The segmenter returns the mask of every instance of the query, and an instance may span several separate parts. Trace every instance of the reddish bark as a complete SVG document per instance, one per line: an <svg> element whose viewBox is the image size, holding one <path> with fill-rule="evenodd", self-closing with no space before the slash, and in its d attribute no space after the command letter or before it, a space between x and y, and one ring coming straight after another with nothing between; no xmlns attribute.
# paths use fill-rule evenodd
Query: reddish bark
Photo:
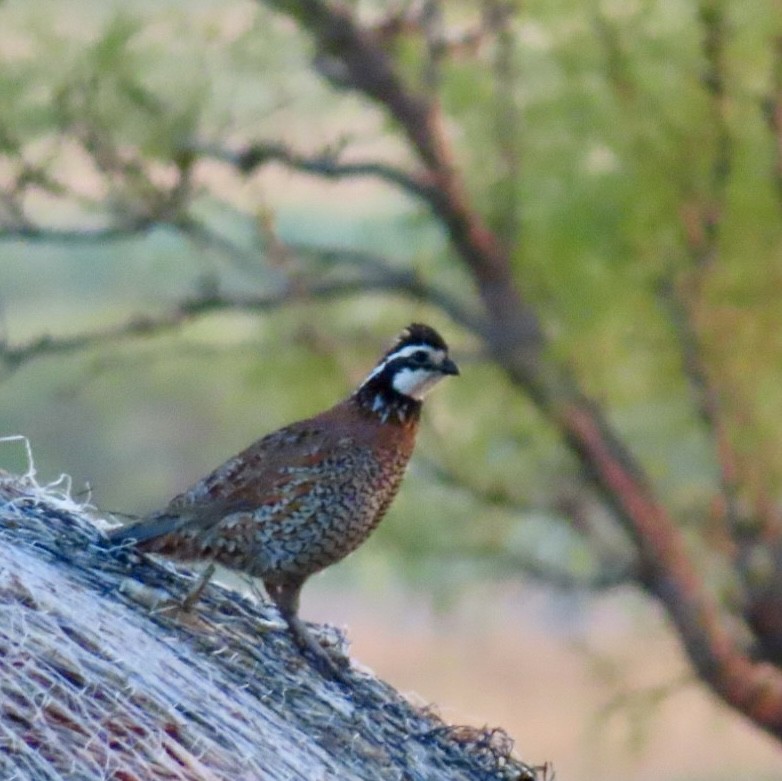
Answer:
<svg viewBox="0 0 782 781"><path fill-rule="evenodd" d="M534 310L526 303L514 279L509 257L501 242L471 204L445 132L438 104L416 93L402 81L380 39L372 31L362 29L347 6L323 0L266 0L267 4L293 16L310 31L322 53L340 63L344 83L380 104L397 122L423 166L424 198L448 232L452 246L472 275L484 305L487 322L484 336L494 356L512 380L533 397L543 413L557 426L606 500L613 506L634 541L642 565L641 584L660 600L668 613L699 676L721 699L782 741L782 671L770 664L751 660L728 631L713 598L707 593L676 525L653 492L643 470L610 427L597 406L585 398L567 372L545 352L545 342Z"/></svg>
<svg viewBox="0 0 782 781"><path fill-rule="evenodd" d="M782 673L771 664L752 661L743 653L726 629L715 603L707 594L693 564L677 526L644 483L628 473L595 416L582 408L568 406L561 414L561 427L585 462L597 472L597 479L612 502L629 522L641 560L643 585L663 603L679 634L692 663L701 678L730 705L776 736L782 738Z"/></svg>

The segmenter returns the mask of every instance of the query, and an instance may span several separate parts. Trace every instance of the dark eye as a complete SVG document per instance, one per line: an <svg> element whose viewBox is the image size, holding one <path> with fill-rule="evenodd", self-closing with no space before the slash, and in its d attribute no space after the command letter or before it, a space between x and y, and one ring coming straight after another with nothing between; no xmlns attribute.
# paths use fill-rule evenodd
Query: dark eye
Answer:
<svg viewBox="0 0 782 781"><path fill-rule="evenodd" d="M429 354L424 350L416 350L412 355L412 360L416 363L426 363L429 358Z"/></svg>

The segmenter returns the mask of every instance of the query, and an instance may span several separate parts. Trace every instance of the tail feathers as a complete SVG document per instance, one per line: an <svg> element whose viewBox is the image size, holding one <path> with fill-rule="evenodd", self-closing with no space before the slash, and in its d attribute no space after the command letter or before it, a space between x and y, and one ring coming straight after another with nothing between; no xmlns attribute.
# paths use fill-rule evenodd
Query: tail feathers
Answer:
<svg viewBox="0 0 782 781"><path fill-rule="evenodd" d="M117 544L132 542L142 545L188 527L203 531L212 528L226 517L238 513L250 513L255 509L255 505L249 502L232 500L190 505L181 508L175 506L153 514L133 523L108 531L107 536L112 543Z"/></svg>
<svg viewBox="0 0 782 781"><path fill-rule="evenodd" d="M180 528L187 519L180 514L162 513L148 517L136 522L107 531L108 539L114 544L122 544L127 542L142 543L164 536Z"/></svg>

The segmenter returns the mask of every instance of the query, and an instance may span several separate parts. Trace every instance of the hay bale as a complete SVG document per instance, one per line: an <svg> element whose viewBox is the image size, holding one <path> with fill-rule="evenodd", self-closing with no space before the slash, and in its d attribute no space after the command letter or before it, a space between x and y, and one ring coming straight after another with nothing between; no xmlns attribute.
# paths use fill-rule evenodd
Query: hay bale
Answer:
<svg viewBox="0 0 782 781"><path fill-rule="evenodd" d="M181 597L193 582L187 574L126 549L110 549L99 529L101 521L57 486L39 487L31 473L21 478L0 473L0 776L8 781L71 781L109 779L117 781L212 781L374 780L379 781L480 781L536 778L536 771L511 757L512 742L503 731L448 727L432 713L418 709L368 672L353 672L348 686L326 681L304 663L272 607L210 584L194 616L186 618L150 608L158 595Z"/></svg>

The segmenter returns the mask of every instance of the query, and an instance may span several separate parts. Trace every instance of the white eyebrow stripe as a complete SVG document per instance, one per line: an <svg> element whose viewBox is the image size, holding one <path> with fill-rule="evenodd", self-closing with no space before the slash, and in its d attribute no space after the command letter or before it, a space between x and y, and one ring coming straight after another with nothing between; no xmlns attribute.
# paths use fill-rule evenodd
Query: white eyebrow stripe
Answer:
<svg viewBox="0 0 782 781"><path fill-rule="evenodd" d="M442 361L445 356L445 351L433 347L427 344L410 344L392 352L368 374L362 384L364 384L383 371L390 361L400 358L408 357L421 350L425 351L438 362Z"/></svg>
<svg viewBox="0 0 782 781"><path fill-rule="evenodd" d="M393 359L407 357L412 355L420 350L426 351L429 355L433 355L438 352L443 352L437 350L430 345L422 344L412 344L404 347L389 354L384 362L385 363Z"/></svg>

